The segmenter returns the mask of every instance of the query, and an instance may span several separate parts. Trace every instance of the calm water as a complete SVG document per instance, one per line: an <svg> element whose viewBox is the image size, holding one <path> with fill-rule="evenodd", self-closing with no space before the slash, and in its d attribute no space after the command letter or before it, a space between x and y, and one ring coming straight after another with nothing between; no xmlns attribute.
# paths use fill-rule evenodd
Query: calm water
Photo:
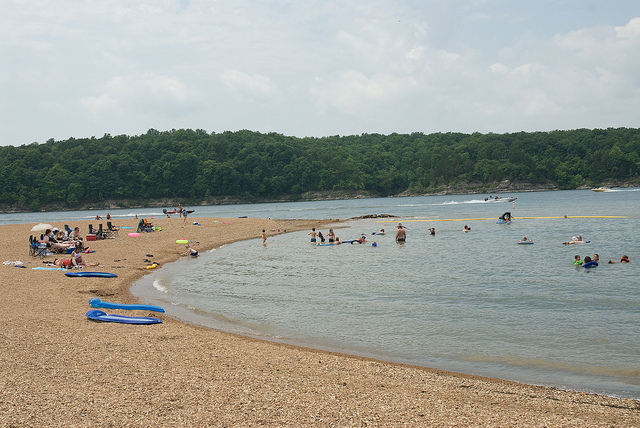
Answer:
<svg viewBox="0 0 640 428"><path fill-rule="evenodd" d="M378 245L311 246L306 231L270 237L265 247L260 240L243 241L205 253L200 257L165 266L133 286L134 293L151 303L160 303L170 314L193 323L264 338L393 361L623 397L640 398L640 282L637 278L640 253L635 235L640 225L640 193L637 188L605 193L578 191L519 193L516 203L485 201L477 195L370 199L312 202L196 207L196 217L345 218L376 213L395 214L409 230L406 244L394 243L395 221L384 223L374 220L351 221L335 232L344 241L385 228L389 235L367 237ZM55 222L94 218L96 211L0 215L0 223ZM627 265L602 263L596 269L576 269L572 264L575 253L584 256L599 253L602 260L618 260L623 252L633 261ZM113 219L161 215L161 209L111 210ZM494 219L509 210L517 219L510 225L498 225ZM561 244L579 234L591 243L565 246ZM516 245L523 235L531 238L535 245ZM436 237L427 235L429 227L436 227ZM473 229L468 234L461 231L465 223ZM601 218L597 216L623 216L627 218Z"/></svg>
<svg viewBox="0 0 640 428"><path fill-rule="evenodd" d="M607 193L584 191L521 193L515 203L487 203L477 196L416 197L225 207L230 214L277 218L342 218L373 213L397 214L408 229L408 241L402 245L394 243L395 220L387 223L374 220L352 221L335 232L344 241L385 228L389 235L368 237L378 245L311 246L306 231L270 237L265 247L260 240L246 241L216 249L195 260L187 260L162 268L135 286L133 291L148 301L161 304L174 315L191 322L254 336L393 361L617 396L640 398L640 282L637 278L640 253L635 233L640 225L640 193L633 189ZM631 258L632 264L602 264L593 270L575 268L572 264L574 254L591 255L598 252L602 260L618 260L623 252ZM495 218L509 210L517 219L510 225L497 225ZM591 243L566 246L562 243L579 234ZM535 245L516 245L523 235L531 238ZM429 227L436 227L436 237L427 235ZM465 223L473 229L468 233L461 232ZM599 218L614 215L628 218Z"/></svg>

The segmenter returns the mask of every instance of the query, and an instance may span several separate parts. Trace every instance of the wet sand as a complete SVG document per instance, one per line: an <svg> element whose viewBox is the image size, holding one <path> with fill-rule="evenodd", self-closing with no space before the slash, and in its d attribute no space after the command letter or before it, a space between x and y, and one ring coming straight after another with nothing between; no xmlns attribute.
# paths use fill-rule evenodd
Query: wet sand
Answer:
<svg viewBox="0 0 640 428"><path fill-rule="evenodd" d="M190 218L187 224L178 218L153 220L163 230L131 238L126 234L134 229L121 229L117 238L88 243L97 252L85 255L88 261L101 262L105 267L84 269L116 273L118 278L67 278L62 271L38 271L30 268L44 265L40 259L28 256L27 242L33 224L0 226L2 261L23 261L27 269L4 265L0 267L2 294L0 306L0 426L333 426L350 426L609 427L640 427L640 401L580 393L390 363L273 343L185 324L164 315L140 310L134 315L162 317L162 325L133 325L94 322L85 317L92 296L109 302L135 303L129 289L133 282L148 272L146 259L163 264L178 260L185 247L174 242L178 239L191 240L200 252L239 240L259 238L263 227L269 235L321 226L322 221L278 221L274 220ZM85 235L89 222L97 226L99 220L75 223ZM113 221L118 226L136 226L136 219ZM118 310L104 310L109 313L128 314Z"/></svg>

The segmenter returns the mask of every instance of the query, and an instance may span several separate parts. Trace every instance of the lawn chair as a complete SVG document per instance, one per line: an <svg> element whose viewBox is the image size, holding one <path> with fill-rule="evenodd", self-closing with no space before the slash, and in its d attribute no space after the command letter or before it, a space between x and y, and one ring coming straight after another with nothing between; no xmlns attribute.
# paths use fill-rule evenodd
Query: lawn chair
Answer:
<svg viewBox="0 0 640 428"><path fill-rule="evenodd" d="M107 222L107 229L106 231L107 237L116 236L118 236L118 228L113 226L112 222L108 221Z"/></svg>
<svg viewBox="0 0 640 428"><path fill-rule="evenodd" d="M37 237L30 236L29 245L29 255L33 257L39 257L44 258L47 254L47 248L46 243L38 241Z"/></svg>
<svg viewBox="0 0 640 428"><path fill-rule="evenodd" d="M103 229L103 225L101 224L99 224L99 228L97 232L96 233L96 238L99 239L104 239L105 237L105 233Z"/></svg>

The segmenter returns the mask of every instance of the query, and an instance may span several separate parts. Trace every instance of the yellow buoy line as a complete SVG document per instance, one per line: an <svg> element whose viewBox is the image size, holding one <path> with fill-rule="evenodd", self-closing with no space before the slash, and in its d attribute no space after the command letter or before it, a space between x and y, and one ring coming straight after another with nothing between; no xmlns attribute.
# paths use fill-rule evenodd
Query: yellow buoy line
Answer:
<svg viewBox="0 0 640 428"><path fill-rule="evenodd" d="M588 218L616 219L629 218L628 216L601 216L560 216L522 217L516 217L512 216L512 220L515 219L565 219ZM448 219L402 219L402 222L406 223L413 222L424 222L447 221L472 221L493 220L497 220L497 217L493 217L491 218L470 218ZM398 221L397 217L395 220L381 220L375 222L377 223L394 223Z"/></svg>

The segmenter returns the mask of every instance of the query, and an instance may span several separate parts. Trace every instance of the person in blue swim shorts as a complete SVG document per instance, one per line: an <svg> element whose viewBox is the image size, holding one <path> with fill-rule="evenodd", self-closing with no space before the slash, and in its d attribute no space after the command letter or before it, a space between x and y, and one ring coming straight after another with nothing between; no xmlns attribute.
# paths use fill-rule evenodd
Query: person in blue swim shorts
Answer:
<svg viewBox="0 0 640 428"><path fill-rule="evenodd" d="M316 235L317 237L316 229L314 228L312 228L312 230L308 235L312 236L311 237L310 241L311 243L315 243L316 241Z"/></svg>
<svg viewBox="0 0 640 428"><path fill-rule="evenodd" d="M198 257L199 253L198 251L192 248L191 248L189 244L186 244L186 252L181 255L186 256Z"/></svg>

